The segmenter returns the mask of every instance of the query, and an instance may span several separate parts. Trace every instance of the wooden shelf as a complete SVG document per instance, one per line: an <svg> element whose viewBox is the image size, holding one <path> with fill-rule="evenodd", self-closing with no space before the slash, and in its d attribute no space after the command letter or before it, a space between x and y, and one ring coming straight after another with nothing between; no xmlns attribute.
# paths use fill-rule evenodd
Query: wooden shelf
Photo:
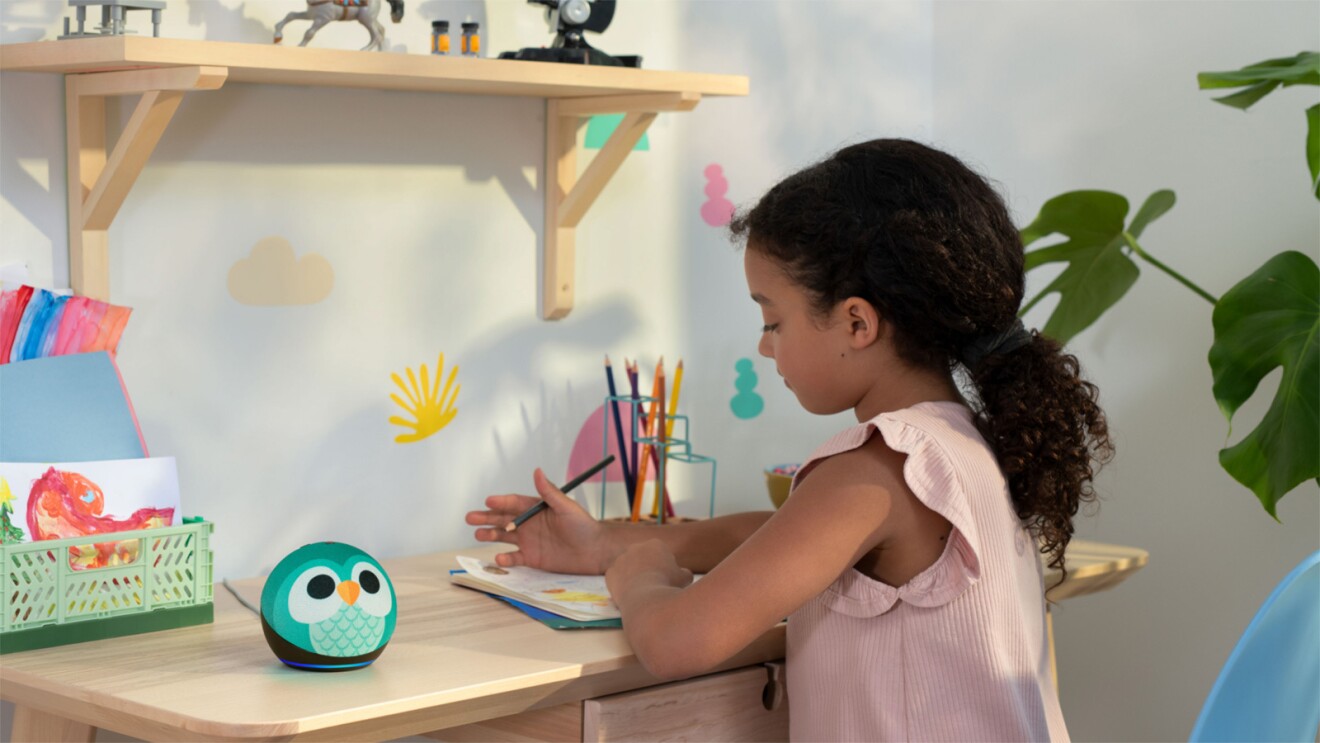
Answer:
<svg viewBox="0 0 1320 743"><path fill-rule="evenodd" d="M555 320L568 314L573 304L574 237L577 225L659 112L692 110L704 96L746 96L749 90L747 77L462 57L382 53L225 42L121 36L0 45L0 70L65 74L69 177L69 237L71 285L78 294L109 299L107 230L186 92L217 89L227 82L319 86L543 98L546 102L545 225L542 241L541 318ZM579 178L577 171L576 131L585 116L622 112L625 118ZM106 95L141 95L131 120L111 152L107 152L104 105Z"/></svg>

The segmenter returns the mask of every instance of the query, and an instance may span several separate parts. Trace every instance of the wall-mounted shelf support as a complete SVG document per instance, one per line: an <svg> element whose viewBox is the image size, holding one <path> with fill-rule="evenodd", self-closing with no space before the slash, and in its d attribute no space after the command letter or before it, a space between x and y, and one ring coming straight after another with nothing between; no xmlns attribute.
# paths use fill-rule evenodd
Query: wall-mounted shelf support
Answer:
<svg viewBox="0 0 1320 743"><path fill-rule="evenodd" d="M574 299L575 232L578 224L658 114L663 111L689 111L701 101L701 94L685 92L648 95L629 95L547 100L546 120L545 223L542 244L540 318L546 320L560 320L571 311ZM577 129L585 117L603 113L624 113L623 119L579 178L576 160Z"/></svg>
<svg viewBox="0 0 1320 743"><path fill-rule="evenodd" d="M418 54L390 54L218 41L101 35L63 40L0 44L0 71L61 73L66 80L70 283L78 294L109 300L108 228L187 91L215 89L227 83L316 86L454 94L535 97L546 101L546 165L542 186L546 205L538 309L542 319L561 319L572 309L574 294L574 235L578 224L659 112L692 110L704 97L747 96L748 80L742 76ZM585 116L624 113L623 121L579 177L576 168L577 131ZM141 95L127 127L109 155L106 148L105 97L131 94Z"/></svg>
<svg viewBox="0 0 1320 743"><path fill-rule="evenodd" d="M182 67L65 75L66 101L70 283L77 294L104 300L109 300L108 231L123 202L168 125L186 91L219 89L228 77L228 70L222 67L192 66ZM135 109L112 151L107 156L105 98L114 95L141 95Z"/></svg>

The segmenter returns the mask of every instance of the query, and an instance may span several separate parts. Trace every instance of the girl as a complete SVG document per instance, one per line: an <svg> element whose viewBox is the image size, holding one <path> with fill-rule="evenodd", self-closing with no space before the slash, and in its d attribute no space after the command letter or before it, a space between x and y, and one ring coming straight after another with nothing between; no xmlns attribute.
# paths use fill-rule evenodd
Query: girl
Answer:
<svg viewBox="0 0 1320 743"><path fill-rule="evenodd" d="M1079 379L1077 361L1048 338L1024 329L1016 316L1024 291L1024 249L1002 201L986 181L949 155L906 140L877 140L850 146L782 181L731 226L744 239L747 285L765 320L759 347L807 411L826 415L851 409L859 422L821 445L800 469L789 500L775 513L744 513L662 527L598 522L535 471L535 487L551 508L510 534L500 528L536 501L524 495L493 496L467 518L481 541L510 541L520 549L497 556L500 565L528 565L558 572L604 573L636 655L650 672L665 679L700 674L732 656L786 616L791 737L796 740L1067 740L1067 734L1048 667L1042 575L1037 550L1060 568L1080 501L1092 499L1092 471L1113 454L1095 386Z"/></svg>

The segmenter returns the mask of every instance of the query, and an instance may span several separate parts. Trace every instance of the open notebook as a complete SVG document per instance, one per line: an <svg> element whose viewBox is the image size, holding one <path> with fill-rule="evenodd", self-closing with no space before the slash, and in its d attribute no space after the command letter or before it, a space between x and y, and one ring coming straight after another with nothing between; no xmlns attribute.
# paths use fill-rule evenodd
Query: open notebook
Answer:
<svg viewBox="0 0 1320 743"><path fill-rule="evenodd" d="M491 562L461 555L456 557L464 572L451 573L450 579L453 583L515 600L543 610L579 621L619 619L620 612L610 598L603 576L561 574L525 567L500 567Z"/></svg>

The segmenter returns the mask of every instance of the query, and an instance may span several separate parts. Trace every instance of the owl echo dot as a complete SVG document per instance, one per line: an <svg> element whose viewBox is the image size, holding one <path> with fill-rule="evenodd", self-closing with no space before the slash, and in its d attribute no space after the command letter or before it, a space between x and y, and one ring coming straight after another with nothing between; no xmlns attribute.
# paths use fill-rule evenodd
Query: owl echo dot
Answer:
<svg viewBox="0 0 1320 743"><path fill-rule="evenodd" d="M284 557L271 572L263 588L261 599L261 621L266 640L274 653L285 665L303 670L338 671L361 668L370 664L382 653L396 626L397 602L391 581L379 562L363 551L350 545L334 542L320 542L303 546Z"/></svg>

